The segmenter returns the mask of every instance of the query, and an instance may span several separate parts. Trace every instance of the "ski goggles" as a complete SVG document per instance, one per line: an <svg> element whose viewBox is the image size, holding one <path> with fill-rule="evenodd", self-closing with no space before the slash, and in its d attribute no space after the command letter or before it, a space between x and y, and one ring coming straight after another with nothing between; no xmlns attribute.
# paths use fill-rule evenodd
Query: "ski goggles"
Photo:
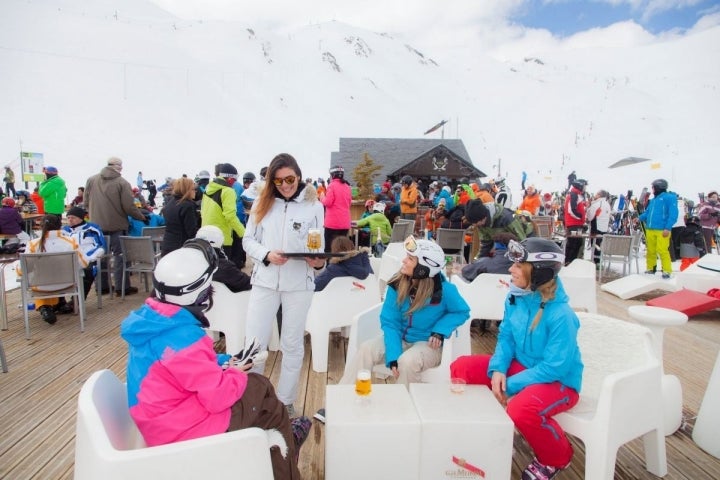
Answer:
<svg viewBox="0 0 720 480"><path fill-rule="evenodd" d="M284 183L288 184L286 185L290 185L294 184L297 179L297 177L293 175L290 175L283 178L274 178L272 181L275 185L279 187Z"/></svg>
<svg viewBox="0 0 720 480"><path fill-rule="evenodd" d="M418 250L418 245L413 235L409 236L408 236L404 242L404 247L407 253L414 253Z"/></svg>
<svg viewBox="0 0 720 480"><path fill-rule="evenodd" d="M546 261L564 263L565 259L564 254L553 252L529 252L521 243L510 239L505 256L514 263Z"/></svg>

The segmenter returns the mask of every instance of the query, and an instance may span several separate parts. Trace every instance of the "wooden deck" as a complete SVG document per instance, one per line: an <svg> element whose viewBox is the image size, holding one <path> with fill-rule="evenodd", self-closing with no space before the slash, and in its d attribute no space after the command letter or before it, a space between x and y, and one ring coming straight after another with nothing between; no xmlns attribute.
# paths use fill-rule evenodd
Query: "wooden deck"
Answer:
<svg viewBox="0 0 720 480"><path fill-rule="evenodd" d="M138 307L144 298L142 294L127 297L125 301L105 295L102 310L98 310L94 293L90 294L87 304L86 332L80 334L78 317L64 315L52 326L44 323L37 312L30 312L32 340L25 340L18 291L8 295L9 330L0 332L9 362L9 373L0 373L0 479L56 479L73 478L75 420L77 395L83 383L94 370L108 368L124 379L126 360L126 346L119 336L119 323L129 311ZM720 461L698 448L691 439L692 427L720 346L720 312L713 312L692 319L687 325L666 330L665 339L665 368L667 373L677 375L682 381L686 423L678 432L667 438L669 473L665 478L695 480L720 478ZM310 416L324 404L325 385L337 383L344 368L345 343L339 336L330 341L329 372L322 374L311 372L309 341L306 341L306 352L296 410ZM300 467L305 479L324 479L324 427L316 422L301 453ZM645 471L641 441L635 440L619 450L615 479L650 479L657 478ZM642 301L624 301L598 291L600 313L627 320L626 307ZM516 436L512 478L519 478L521 471L532 457L523 440ZM560 475L560 479L582 479L584 469L584 452L581 442L575 442L576 452L571 467ZM495 327L482 336L478 330L473 329L473 349L474 353L494 351ZM265 371L276 384L279 373L279 355L271 354Z"/></svg>

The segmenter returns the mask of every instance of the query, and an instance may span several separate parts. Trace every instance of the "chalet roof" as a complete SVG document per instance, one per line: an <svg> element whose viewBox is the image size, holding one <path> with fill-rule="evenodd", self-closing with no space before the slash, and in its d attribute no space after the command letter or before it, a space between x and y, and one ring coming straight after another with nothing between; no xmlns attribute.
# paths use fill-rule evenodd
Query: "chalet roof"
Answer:
<svg viewBox="0 0 720 480"><path fill-rule="evenodd" d="M339 151L331 153L331 165L341 165L349 175L363 159L365 153L369 154L375 163L382 166L376 178L376 183L383 180L388 176L408 174L414 177L421 176L454 179L464 177L473 178L487 176L474 166L461 139L410 139L388 138L339 138Z"/></svg>

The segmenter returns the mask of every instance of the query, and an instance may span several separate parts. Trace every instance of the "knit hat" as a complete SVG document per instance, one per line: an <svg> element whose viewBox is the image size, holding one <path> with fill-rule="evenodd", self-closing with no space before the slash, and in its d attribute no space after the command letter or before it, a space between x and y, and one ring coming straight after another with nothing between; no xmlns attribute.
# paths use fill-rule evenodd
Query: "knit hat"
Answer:
<svg viewBox="0 0 720 480"><path fill-rule="evenodd" d="M11 197L4 197L2 200L2 204L3 206L7 206L13 208L14 208L16 203L14 199Z"/></svg>
<svg viewBox="0 0 720 480"><path fill-rule="evenodd" d="M116 157L111 157L107 162L107 166L113 169L118 172L121 172L122 168L122 160Z"/></svg>
<svg viewBox="0 0 720 480"><path fill-rule="evenodd" d="M45 172L49 174L53 174L57 175L58 174L58 170L56 167L52 166L49 166L45 167Z"/></svg>
<svg viewBox="0 0 720 480"><path fill-rule="evenodd" d="M73 216L78 218L83 219L85 218L86 212L82 207L76 206L68 210L67 214L65 215L69 216Z"/></svg>
<svg viewBox="0 0 720 480"><path fill-rule="evenodd" d="M483 205L482 201L477 199L468 201L465 207L465 216L468 221L473 224L478 222L490 216L488 208Z"/></svg>

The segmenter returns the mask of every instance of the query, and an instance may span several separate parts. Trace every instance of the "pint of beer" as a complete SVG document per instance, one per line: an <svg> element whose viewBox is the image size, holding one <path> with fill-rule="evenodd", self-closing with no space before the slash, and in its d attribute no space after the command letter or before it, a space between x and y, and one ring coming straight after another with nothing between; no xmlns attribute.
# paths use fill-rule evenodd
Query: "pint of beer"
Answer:
<svg viewBox="0 0 720 480"><path fill-rule="evenodd" d="M321 230L319 229L312 228L308 230L307 244L307 248L311 251L318 251L321 247Z"/></svg>
<svg viewBox="0 0 720 480"><path fill-rule="evenodd" d="M370 395L372 389L371 378L371 374L370 370L363 369L363 370L358 371L355 388L356 394L362 397Z"/></svg>

